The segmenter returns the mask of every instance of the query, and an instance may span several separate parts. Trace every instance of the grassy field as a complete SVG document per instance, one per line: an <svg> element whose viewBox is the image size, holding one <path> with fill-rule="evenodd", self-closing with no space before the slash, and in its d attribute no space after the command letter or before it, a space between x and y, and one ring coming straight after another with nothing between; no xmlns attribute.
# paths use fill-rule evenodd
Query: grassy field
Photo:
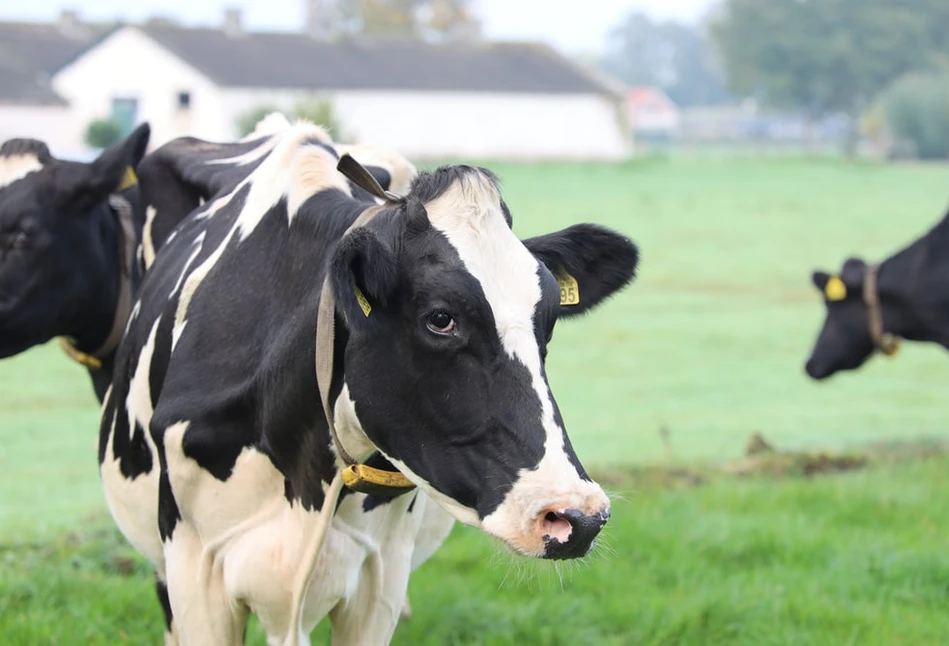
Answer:
<svg viewBox="0 0 949 646"><path fill-rule="evenodd" d="M396 635L398 644L949 644L949 474L949 459L893 466L814 480L722 480L697 489L669 489L618 477L630 464L715 462L739 456L746 436L758 430L781 448L845 448L884 437L903 441L949 436L949 400L944 395L949 363L937 347L907 346L895 361L876 359L863 370L819 385L807 380L801 369L822 318L822 306L808 279L813 268L836 269L850 253L879 259L932 226L949 203L946 166L880 166L802 159L719 159L706 155L698 158L652 159L621 165L492 166L502 178L518 234L526 236L585 220L608 224L632 235L644 252L639 280L631 289L581 321L558 325L547 369L579 457L626 495L616 503L607 538L610 549L559 573L543 564L515 565L477 532L461 529L411 583L415 615ZM95 472L96 405L85 374L49 346L0 364L0 628L4 644L156 643L161 625L146 570L111 529Z"/></svg>

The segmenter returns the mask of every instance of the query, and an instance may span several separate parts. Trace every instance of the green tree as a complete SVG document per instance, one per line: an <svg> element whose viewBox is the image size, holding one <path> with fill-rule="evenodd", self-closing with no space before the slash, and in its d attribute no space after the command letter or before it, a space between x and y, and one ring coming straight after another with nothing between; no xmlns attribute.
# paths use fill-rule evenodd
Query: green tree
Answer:
<svg viewBox="0 0 949 646"><path fill-rule="evenodd" d="M480 26L472 8L473 0L338 0L336 7L340 21L340 29L345 32L375 35L419 36L427 34L446 36L479 31Z"/></svg>
<svg viewBox="0 0 949 646"><path fill-rule="evenodd" d="M936 73L916 73L906 75L898 80L883 94L881 101L889 131L900 140L911 143L918 157L925 159L947 159L949 155L949 72Z"/></svg>
<svg viewBox="0 0 949 646"><path fill-rule="evenodd" d="M867 105L887 84L908 71L930 67L949 60L949 2L943 0L752 0L726 0L711 25L711 33L720 51L731 89L737 92L754 95L775 106L807 108L813 115L835 110L853 113Z"/></svg>
<svg viewBox="0 0 949 646"><path fill-rule="evenodd" d="M704 29L700 26L693 26L675 22L655 22L643 13L633 12L610 33L606 51L602 63L603 68L618 78L632 85L652 85L660 87L680 106L720 104L727 99L723 76L717 64L717 56Z"/></svg>
<svg viewBox="0 0 949 646"><path fill-rule="evenodd" d="M239 115L236 119L235 125L239 137L243 137L252 132L257 124L270 113L277 112L281 112L278 108L268 105L259 105Z"/></svg>
<svg viewBox="0 0 949 646"><path fill-rule="evenodd" d="M120 125L113 119L96 119L88 124L84 137L85 143L91 147L101 149L112 145L122 139L122 130Z"/></svg>

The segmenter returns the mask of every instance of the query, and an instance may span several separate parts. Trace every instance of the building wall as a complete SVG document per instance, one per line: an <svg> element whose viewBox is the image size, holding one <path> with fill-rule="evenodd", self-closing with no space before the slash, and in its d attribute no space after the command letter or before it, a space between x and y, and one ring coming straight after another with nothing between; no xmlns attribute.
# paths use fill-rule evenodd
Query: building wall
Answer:
<svg viewBox="0 0 949 646"><path fill-rule="evenodd" d="M325 94L332 100L335 112L347 139L391 146L412 159L424 159L457 157L492 159L570 159L615 160L625 158L629 153L619 112L613 101L598 95L551 95L495 93L384 91L340 91ZM311 93L305 91L229 89L222 91L222 104L229 115L222 120L233 124L239 115L264 104L287 111Z"/></svg>
<svg viewBox="0 0 949 646"><path fill-rule="evenodd" d="M579 95L394 91L328 91L348 139L391 146L414 159L457 157L507 159L622 159L629 153L620 111L611 99L598 95ZM132 26L117 31L54 76L53 87L69 102L80 134L91 120L110 115L113 99L133 98L138 101L137 122L150 121L153 147L177 136L192 135L215 141L233 141L238 135L236 121L245 112L264 105L286 110L313 93L305 90L222 88ZM182 90L190 93L191 108L179 110L176 99Z"/></svg>
<svg viewBox="0 0 949 646"><path fill-rule="evenodd" d="M82 149L81 137L75 126L70 110L66 106L0 104L0 142L13 138L33 138L45 141L55 155L60 151L73 152Z"/></svg>
<svg viewBox="0 0 949 646"><path fill-rule="evenodd" d="M70 103L77 131L82 134L90 121L111 116L113 99L133 98L138 101L137 123L148 121L152 129L151 145L157 146L174 137L188 134L210 139L227 139L232 132L219 120L222 109L219 89L204 76L133 27L127 27L117 31L54 76L53 88ZM187 92L190 97L190 108L182 109L178 104L180 92Z"/></svg>

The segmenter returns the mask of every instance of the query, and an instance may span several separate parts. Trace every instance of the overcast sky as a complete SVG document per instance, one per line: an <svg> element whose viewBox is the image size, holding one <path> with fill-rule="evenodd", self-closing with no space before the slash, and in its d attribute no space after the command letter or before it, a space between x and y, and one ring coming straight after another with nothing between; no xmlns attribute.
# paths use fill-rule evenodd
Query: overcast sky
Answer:
<svg viewBox="0 0 949 646"><path fill-rule="evenodd" d="M475 0L487 34L490 38L544 40L568 52L599 50L609 29L631 10L641 9L656 17L693 21L698 19L716 0ZM118 18L132 21L158 15L176 18L189 25L218 25L225 6L234 6L242 8L246 28L260 30L292 30L302 25L304 0L0 0L0 20L52 21L63 7L76 9L84 19L107 20Z"/></svg>

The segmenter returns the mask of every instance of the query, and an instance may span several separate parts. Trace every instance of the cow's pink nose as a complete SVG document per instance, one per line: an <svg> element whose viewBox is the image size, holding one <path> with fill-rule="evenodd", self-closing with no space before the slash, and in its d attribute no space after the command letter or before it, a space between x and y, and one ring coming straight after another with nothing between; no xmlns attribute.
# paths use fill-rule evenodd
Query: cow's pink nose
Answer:
<svg viewBox="0 0 949 646"><path fill-rule="evenodd" d="M588 552L598 534L610 517L610 510L607 508L595 514L585 514L577 509L548 509L539 515L537 525L545 546L544 558L558 560L582 557Z"/></svg>

